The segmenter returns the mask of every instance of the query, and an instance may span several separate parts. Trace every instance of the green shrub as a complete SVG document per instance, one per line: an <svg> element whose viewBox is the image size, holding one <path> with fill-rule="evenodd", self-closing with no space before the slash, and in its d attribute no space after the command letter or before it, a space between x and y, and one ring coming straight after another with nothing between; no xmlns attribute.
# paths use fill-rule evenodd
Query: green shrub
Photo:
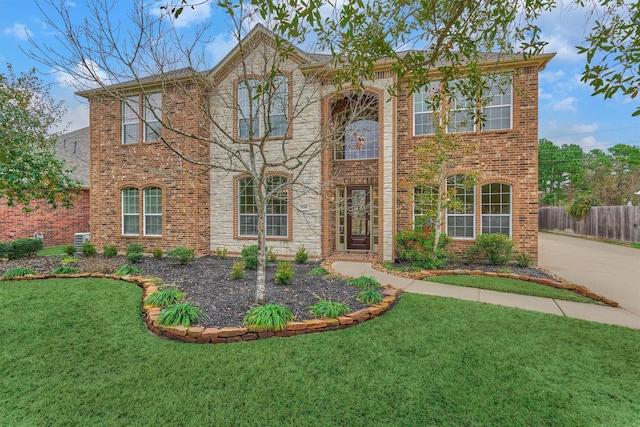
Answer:
<svg viewBox="0 0 640 427"><path fill-rule="evenodd" d="M2 278L6 278L19 277L34 274L37 272L33 269L28 267L16 267L8 270L3 274Z"/></svg>
<svg viewBox="0 0 640 427"><path fill-rule="evenodd" d="M163 251L162 248L155 248L152 252L153 257L156 259L161 259L163 255Z"/></svg>
<svg viewBox="0 0 640 427"><path fill-rule="evenodd" d="M227 255L227 249L223 247L224 248L216 248L216 257L220 259L225 259Z"/></svg>
<svg viewBox="0 0 640 427"><path fill-rule="evenodd" d="M118 276L125 276L135 274L141 275L144 272L140 269L136 267L129 264L124 264L115 271L114 274Z"/></svg>
<svg viewBox="0 0 640 427"><path fill-rule="evenodd" d="M113 257L117 256L118 249L117 245L105 245L103 248L104 252L103 253L105 257Z"/></svg>
<svg viewBox="0 0 640 427"><path fill-rule="evenodd" d="M480 253L485 254L490 264L495 265L501 265L505 264L511 260L513 247L513 240L504 234L494 233L492 234L482 234L477 237L475 245Z"/></svg>
<svg viewBox="0 0 640 427"><path fill-rule="evenodd" d="M295 255L294 259L296 263L305 263L308 259L308 253L305 247L301 245Z"/></svg>
<svg viewBox="0 0 640 427"><path fill-rule="evenodd" d="M76 246L73 244L68 244L64 246L63 251L66 254L70 256L74 256L76 253Z"/></svg>
<svg viewBox="0 0 640 427"><path fill-rule="evenodd" d="M231 270L231 277L233 280L237 280L242 279L245 277L245 262L243 261L237 261L233 263Z"/></svg>
<svg viewBox="0 0 640 427"><path fill-rule="evenodd" d="M271 248L268 248L266 256L266 261L269 263L273 263L277 262L277 256L273 251Z"/></svg>
<svg viewBox="0 0 640 427"><path fill-rule="evenodd" d="M368 305L373 305L382 302L383 296L378 292L374 289L367 289L360 292L357 296L358 301Z"/></svg>
<svg viewBox="0 0 640 427"><path fill-rule="evenodd" d="M80 268L75 267L71 266L59 266L52 271L52 274L73 274L81 272Z"/></svg>
<svg viewBox="0 0 640 427"><path fill-rule="evenodd" d="M195 306L188 302L175 304L169 306L162 311L158 317L158 321L161 325L170 326L176 326L181 325L187 327L196 322L203 314L203 310L199 307Z"/></svg>
<svg viewBox="0 0 640 427"><path fill-rule="evenodd" d="M11 242L0 244L0 258L12 259L16 259L33 256L37 255L38 251L43 250L43 243L41 239L19 239Z"/></svg>
<svg viewBox="0 0 640 427"><path fill-rule="evenodd" d="M309 307L311 315L315 317L334 319L338 317L343 316L350 312L352 310L344 303L338 302L325 300L320 300Z"/></svg>
<svg viewBox="0 0 640 427"><path fill-rule="evenodd" d="M516 262L517 266L525 268L527 268L531 266L533 262L533 259L528 253L524 252L519 252L516 257Z"/></svg>
<svg viewBox="0 0 640 427"><path fill-rule="evenodd" d="M570 215L576 218L580 219L584 217L590 211L591 207L597 206L601 206L602 202L598 198L593 195L589 194L576 197L566 208L566 212Z"/></svg>
<svg viewBox="0 0 640 427"><path fill-rule="evenodd" d="M396 235L396 247L398 258L402 261L409 262L418 267L428 269L436 269L440 268L446 264L449 257L448 246L451 240L445 233L440 236L434 260L433 254L434 242L434 233L425 229L420 230L408 230L401 232Z"/></svg>
<svg viewBox="0 0 640 427"><path fill-rule="evenodd" d="M294 277L294 270L291 262L286 261L282 261L278 263L278 265L275 274L275 279L278 284L284 285L288 285Z"/></svg>
<svg viewBox="0 0 640 427"><path fill-rule="evenodd" d="M258 246L254 244L255 245L251 245L243 247L241 254L244 260L246 269L256 270L258 263Z"/></svg>
<svg viewBox="0 0 640 427"><path fill-rule="evenodd" d="M138 252L129 252L131 253L127 253L125 257L131 262L134 263L136 263L142 260L143 256L143 254Z"/></svg>
<svg viewBox="0 0 640 427"><path fill-rule="evenodd" d="M330 273L323 267L317 267L313 269L307 274L311 275L316 276L324 276Z"/></svg>
<svg viewBox="0 0 640 427"><path fill-rule="evenodd" d="M84 242L82 245L82 255L86 257L89 257L94 256L98 253L94 245L90 242Z"/></svg>
<svg viewBox="0 0 640 427"><path fill-rule="evenodd" d="M147 296L143 302L147 305L151 305L157 307L166 307L184 299L184 293L174 287L166 287L155 292Z"/></svg>
<svg viewBox="0 0 640 427"><path fill-rule="evenodd" d="M287 322L294 320L295 317L291 311L285 306L274 304L268 304L255 307L248 311L243 320L242 325L253 332L259 332L269 330L278 331L285 330Z"/></svg>
<svg viewBox="0 0 640 427"><path fill-rule="evenodd" d="M359 276L361 277L353 278L348 280L348 284L355 287L362 288L371 288L369 289L378 288L381 286L378 281L371 277L363 276Z"/></svg>
<svg viewBox="0 0 640 427"><path fill-rule="evenodd" d="M469 264L476 263L479 259L481 256L481 254L478 246L474 244L466 249L465 254L466 259L466 263Z"/></svg>
<svg viewBox="0 0 640 427"><path fill-rule="evenodd" d="M127 254L132 253L141 253L141 255L144 251L144 247L142 244L138 243L131 243L130 245L129 243L127 250Z"/></svg>
<svg viewBox="0 0 640 427"><path fill-rule="evenodd" d="M61 264L64 266L77 263L79 262L79 258L70 256L66 256L61 260Z"/></svg>
<svg viewBox="0 0 640 427"><path fill-rule="evenodd" d="M167 255L170 263L178 263L182 265L186 265L191 263L194 258L195 249L191 248L183 247L177 247L167 251Z"/></svg>

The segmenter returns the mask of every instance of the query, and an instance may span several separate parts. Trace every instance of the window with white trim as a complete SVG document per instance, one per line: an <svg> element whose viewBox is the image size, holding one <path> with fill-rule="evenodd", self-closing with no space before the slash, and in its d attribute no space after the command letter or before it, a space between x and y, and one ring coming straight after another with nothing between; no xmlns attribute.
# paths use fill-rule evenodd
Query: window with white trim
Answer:
<svg viewBox="0 0 640 427"><path fill-rule="evenodd" d="M266 192L267 200L265 208L265 233L266 237L288 237L288 229L289 207L288 196L289 186L287 178L280 176L269 176L266 180ZM253 179L249 177L238 179L238 236L257 236L258 216L257 198Z"/></svg>
<svg viewBox="0 0 640 427"><path fill-rule="evenodd" d="M437 202L437 198L440 197L438 187L433 185L423 185L414 187L413 210L413 219L414 229L421 229L425 227L430 227L434 225L435 217L428 212Z"/></svg>
<svg viewBox="0 0 640 427"><path fill-rule="evenodd" d="M270 81L261 81L257 79L248 79L238 83L238 138L243 139L259 138L263 136L272 137L281 137L287 135L288 125L287 121L288 111L288 78L284 76L276 76ZM261 121L264 116L264 122Z"/></svg>
<svg viewBox="0 0 640 427"><path fill-rule="evenodd" d="M432 82L428 85L424 86L418 91L413 94L414 116L414 135L420 135L435 134L435 128L433 122L433 114L435 110L433 103L434 97L440 86L439 82Z"/></svg>
<svg viewBox="0 0 640 427"><path fill-rule="evenodd" d="M511 236L512 200L512 186L502 183L491 183L482 186L481 225L481 230L482 234L499 233Z"/></svg>
<svg viewBox="0 0 640 427"><path fill-rule="evenodd" d="M456 80L449 82L449 90L446 96L446 99L449 104L449 113L447 133L464 132L473 132L475 129L474 116L475 118L474 106L474 102L467 99L456 86L459 82Z"/></svg>
<svg viewBox="0 0 640 427"><path fill-rule="evenodd" d="M466 239L473 239L475 236L475 186L467 186L467 179L461 175L455 175L447 178L447 191L451 192L460 205L459 209L453 210L451 209L447 211L447 235L453 238Z"/></svg>
<svg viewBox="0 0 640 427"><path fill-rule="evenodd" d="M162 235L162 190L157 187L150 187L143 189L144 196L143 200L144 206L144 234L148 236L158 236Z"/></svg>
<svg viewBox="0 0 640 427"><path fill-rule="evenodd" d="M122 102L122 144L128 144L140 142L139 131L140 133L139 124L139 119L138 115L139 107L139 96L125 98L127 99Z"/></svg>
<svg viewBox="0 0 640 427"><path fill-rule="evenodd" d="M122 214L122 235L139 235L139 191L137 188L129 187L121 190Z"/></svg>
<svg viewBox="0 0 640 427"><path fill-rule="evenodd" d="M162 115L162 98L161 93L153 93L145 97L145 103L144 116L145 120L144 127L145 128L144 135L144 141L146 142L157 141L161 135L162 125L161 121Z"/></svg>
<svg viewBox="0 0 640 427"><path fill-rule="evenodd" d="M495 81L491 84L491 88L482 95L485 102L482 114L483 118L482 127L483 130L503 130L512 128L512 82L510 78L506 81Z"/></svg>

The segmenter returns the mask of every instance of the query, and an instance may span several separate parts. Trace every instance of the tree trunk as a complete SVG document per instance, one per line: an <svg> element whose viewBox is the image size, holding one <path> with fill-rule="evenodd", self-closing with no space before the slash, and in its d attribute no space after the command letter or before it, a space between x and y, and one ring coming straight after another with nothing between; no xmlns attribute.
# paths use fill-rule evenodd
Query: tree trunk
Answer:
<svg viewBox="0 0 640 427"><path fill-rule="evenodd" d="M258 234L258 254L257 273L256 288L254 302L262 306L265 302L266 284L266 246L265 223L264 204L258 201L258 222L257 226Z"/></svg>

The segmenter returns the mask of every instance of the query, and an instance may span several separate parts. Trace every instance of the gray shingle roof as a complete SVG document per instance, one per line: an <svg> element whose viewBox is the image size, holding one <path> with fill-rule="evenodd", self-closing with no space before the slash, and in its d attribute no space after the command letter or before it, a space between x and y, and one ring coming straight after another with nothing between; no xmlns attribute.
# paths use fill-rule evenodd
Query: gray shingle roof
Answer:
<svg viewBox="0 0 640 427"><path fill-rule="evenodd" d="M63 134L58 137L56 144L56 157L65 161L67 167L74 170L71 174L72 178L79 180L83 187L89 187L89 127L80 129Z"/></svg>

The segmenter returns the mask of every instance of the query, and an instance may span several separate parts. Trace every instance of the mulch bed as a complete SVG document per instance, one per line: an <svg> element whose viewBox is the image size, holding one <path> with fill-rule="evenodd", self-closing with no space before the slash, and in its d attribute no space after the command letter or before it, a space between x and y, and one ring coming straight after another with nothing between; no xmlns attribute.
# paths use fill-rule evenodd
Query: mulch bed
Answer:
<svg viewBox="0 0 640 427"><path fill-rule="evenodd" d="M247 311L254 306L256 270L245 270L245 279L235 280L230 278L234 258L219 259L215 257L206 256L195 259L190 265L170 264L166 258L158 259L147 257L134 265L143 270L143 275L160 277L165 283L176 284L185 294L188 301L202 308L206 314L199 322L199 326L212 327L241 326L242 320ZM309 262L304 264L293 264L295 273L292 282L286 286L276 284L274 277L277 264L268 264L267 271L266 302L287 305L298 320L310 319L309 306L317 302L318 298L345 303L354 311L367 307L356 299L356 295L361 289L349 286L344 279L332 276L321 277L308 274L314 267L319 267L318 263ZM60 265L61 257L49 256L7 261L0 261L0 275L12 267L31 267L39 273L49 273ZM78 264L82 271L91 272L111 273L128 262L124 256L108 258L99 255L95 257L80 257ZM478 265L450 265L442 269L464 268L468 270L499 271L508 268L512 273L541 278L554 278L538 268L524 268L513 266Z"/></svg>

